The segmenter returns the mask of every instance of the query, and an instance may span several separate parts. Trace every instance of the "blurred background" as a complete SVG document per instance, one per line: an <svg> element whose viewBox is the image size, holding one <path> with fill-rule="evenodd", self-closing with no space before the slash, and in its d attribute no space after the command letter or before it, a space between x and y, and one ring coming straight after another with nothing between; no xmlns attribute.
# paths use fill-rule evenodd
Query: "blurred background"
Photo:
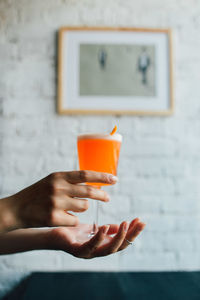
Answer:
<svg viewBox="0 0 200 300"><path fill-rule="evenodd" d="M77 169L76 137L79 133L90 132L111 132L113 125L117 124L120 132L124 137L119 166L119 181L116 187L108 189L112 199L110 204L101 206L100 215L100 223L120 222L125 219L130 220L134 217L140 217L147 225L145 231L127 251L104 258L99 258L92 261L77 259L60 251L39 251L0 257L0 295L2 295L24 277L33 271L75 271L79 270L108 271L133 271L196 270L200 268L200 200L200 84L200 41L199 37L200 23L200 3L196 0L166 0L162 1L154 0L106 0L0 0L0 196L3 197L16 192L54 171ZM173 28L173 53L175 113L171 117L103 116L59 116L56 112L57 40L57 31L62 26L107 26Z"/></svg>

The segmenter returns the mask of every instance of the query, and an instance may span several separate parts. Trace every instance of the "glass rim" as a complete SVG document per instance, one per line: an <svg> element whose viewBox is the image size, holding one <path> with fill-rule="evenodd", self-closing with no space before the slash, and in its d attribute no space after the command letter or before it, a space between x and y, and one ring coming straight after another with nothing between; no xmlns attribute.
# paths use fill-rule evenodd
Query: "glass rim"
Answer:
<svg viewBox="0 0 200 300"><path fill-rule="evenodd" d="M113 134L114 135L109 134L95 133L87 133L85 134L81 134L77 136L77 140L92 139L98 139L115 140L121 142L123 138L121 134L117 133Z"/></svg>

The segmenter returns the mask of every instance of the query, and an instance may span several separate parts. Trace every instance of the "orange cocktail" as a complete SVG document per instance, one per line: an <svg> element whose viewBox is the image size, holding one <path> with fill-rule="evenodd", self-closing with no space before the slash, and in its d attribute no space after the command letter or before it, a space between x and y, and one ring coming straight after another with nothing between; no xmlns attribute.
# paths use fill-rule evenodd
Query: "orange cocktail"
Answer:
<svg viewBox="0 0 200 300"><path fill-rule="evenodd" d="M117 133L113 134L114 135L108 134L87 134L78 136L78 150L79 164L80 170L90 170L94 171L110 173L116 176L117 172L117 169L122 139L121 135ZM103 184L94 184L99 186Z"/></svg>
<svg viewBox="0 0 200 300"><path fill-rule="evenodd" d="M78 150L79 164L80 170L90 170L100 172L110 173L116 176L117 172L117 169L122 139L122 136L116 132L116 125L111 134L86 134L78 136L77 144ZM93 226L93 230L89 236L93 236L97 232L98 228L98 200L96 204L95 216ZM89 183L89 184L98 186L99 188L106 184L98 183Z"/></svg>

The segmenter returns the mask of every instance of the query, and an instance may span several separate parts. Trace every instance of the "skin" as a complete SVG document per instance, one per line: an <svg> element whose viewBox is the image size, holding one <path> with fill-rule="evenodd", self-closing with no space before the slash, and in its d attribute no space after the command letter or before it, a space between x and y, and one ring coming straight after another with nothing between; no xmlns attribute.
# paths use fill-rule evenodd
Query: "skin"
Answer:
<svg viewBox="0 0 200 300"><path fill-rule="evenodd" d="M51 249L52 250L61 250L79 258L89 259L102 256L106 256L120 251L126 249L129 245L126 240L127 239L133 242L137 236L141 233L145 226L138 218L133 220L130 224L123 222L119 225L115 224L100 226L95 236L88 240L87 236L91 231L93 225L80 224L75 227L60 227L52 229L20 229L5 233L0 235L0 254L8 254L33 250ZM86 238L80 242L80 236L83 237L83 232Z"/></svg>
<svg viewBox="0 0 200 300"><path fill-rule="evenodd" d="M0 232L2 233L13 229L37 227L74 226L79 225L78 217L68 212L83 212L87 210L89 206L89 203L87 199L100 200L98 201L109 202L109 195L104 191L89 185L83 185L83 183L90 182L94 182L108 184L116 184L117 178L110 174L83 170L81 171L61 172L53 173L34 184L28 187L14 195L0 200Z"/></svg>
<svg viewBox="0 0 200 300"><path fill-rule="evenodd" d="M8 254L40 249L62 250L76 257L90 259L95 257L106 256L119 251L123 250L129 246L126 240L133 241L146 226L138 219L133 220L130 225L126 222L122 222L119 226L115 224L101 226L93 237L89 239L88 235L92 230L92 225L82 224L78 224L78 218L67 211L82 212L88 209L88 198L105 202L109 201L109 197L107 193L94 187L87 185L80 185L86 182L95 182L109 184L115 184L118 179L110 174L88 171L73 171L71 172L62 172L54 173L14 195L0 200L0 254ZM31 228L25 229L18 228L37 227L42 227L45 226L60 226L52 229L35 229Z"/></svg>

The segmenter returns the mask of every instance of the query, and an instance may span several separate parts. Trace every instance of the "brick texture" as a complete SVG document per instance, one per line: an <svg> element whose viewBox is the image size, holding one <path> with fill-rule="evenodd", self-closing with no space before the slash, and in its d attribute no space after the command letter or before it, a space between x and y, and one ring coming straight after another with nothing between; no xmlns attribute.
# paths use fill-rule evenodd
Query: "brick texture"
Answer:
<svg viewBox="0 0 200 300"><path fill-rule="evenodd" d="M48 256L42 251L0 257L0 294L18 282L19 276L24 276L33 270L186 270L200 269L199 247L200 221L200 137L200 91L199 87L200 77L200 41L199 37L200 23L200 2L196 0L164 1L154 0L150 1L120 0L42 0L0 0L0 163L0 193L2 197L15 192L53 171L60 170L69 170L77 168L76 145L76 135L89 130L100 131L108 131L116 123L124 137L119 168L119 182L115 188L109 189L112 199L111 203L101 208L100 222L117 222L139 216L147 223L146 230L132 247L125 252L94 262L79 260L59 252L51 252ZM56 90L56 33L59 27L66 25L154 27L159 28L171 27L173 31L175 104L176 104L175 114L170 117L152 117L77 116L73 117L59 116L55 113Z"/></svg>

